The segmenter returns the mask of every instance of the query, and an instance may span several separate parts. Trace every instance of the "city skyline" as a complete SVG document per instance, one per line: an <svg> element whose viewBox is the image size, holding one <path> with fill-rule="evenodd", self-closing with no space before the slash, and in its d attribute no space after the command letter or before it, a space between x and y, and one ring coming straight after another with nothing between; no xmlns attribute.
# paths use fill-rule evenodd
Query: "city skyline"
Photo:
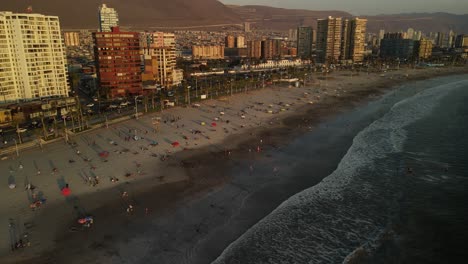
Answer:
<svg viewBox="0 0 468 264"><path fill-rule="evenodd" d="M376 15L387 14L410 13L423 13L444 12L456 14L468 14L468 2L453 0L440 1L432 0L414 0L409 2L402 0L389 1L379 0L372 1L368 0L357 0L353 1L333 0L324 1L312 0L292 0L288 1L272 0L219 0L224 4L249 5L261 5L291 9L329 10L346 11L354 15Z"/></svg>

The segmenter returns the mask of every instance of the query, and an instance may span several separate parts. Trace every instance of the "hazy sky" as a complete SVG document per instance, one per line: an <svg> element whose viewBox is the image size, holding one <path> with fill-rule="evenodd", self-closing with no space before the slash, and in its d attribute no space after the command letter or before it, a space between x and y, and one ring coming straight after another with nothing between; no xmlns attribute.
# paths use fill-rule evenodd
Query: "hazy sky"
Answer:
<svg viewBox="0 0 468 264"><path fill-rule="evenodd" d="M396 13L423 12L446 12L458 14L468 14L468 0L219 0L226 4L236 4L245 5L252 4L265 5L277 7L320 10L336 10L347 11L355 15L393 14Z"/></svg>

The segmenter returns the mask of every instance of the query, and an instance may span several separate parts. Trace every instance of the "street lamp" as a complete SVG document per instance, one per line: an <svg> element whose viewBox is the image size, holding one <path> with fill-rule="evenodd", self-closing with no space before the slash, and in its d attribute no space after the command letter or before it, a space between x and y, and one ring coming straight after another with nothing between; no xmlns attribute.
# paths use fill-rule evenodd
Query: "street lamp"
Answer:
<svg viewBox="0 0 468 264"><path fill-rule="evenodd" d="M189 86L187 87L188 93L188 105L190 105L191 104L190 99L190 92L191 86Z"/></svg>
<svg viewBox="0 0 468 264"><path fill-rule="evenodd" d="M15 148L17 157L19 157L19 152L17 142L15 138L13 138L13 140L15 143Z"/></svg>
<svg viewBox="0 0 468 264"><path fill-rule="evenodd" d="M138 101L137 100L138 96L135 96L134 101L135 99L135 118L138 119L138 107L137 109Z"/></svg>
<svg viewBox="0 0 468 264"><path fill-rule="evenodd" d="M232 97L233 93L232 91L234 79L231 79L230 82L230 94Z"/></svg>

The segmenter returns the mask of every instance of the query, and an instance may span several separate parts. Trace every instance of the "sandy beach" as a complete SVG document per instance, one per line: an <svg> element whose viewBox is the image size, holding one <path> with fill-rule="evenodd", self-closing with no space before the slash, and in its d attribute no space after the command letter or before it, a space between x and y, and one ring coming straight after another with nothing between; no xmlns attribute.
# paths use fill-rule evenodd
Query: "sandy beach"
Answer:
<svg viewBox="0 0 468 264"><path fill-rule="evenodd" d="M0 161L0 169L4 178L0 191L3 198L0 202L0 263L128 263L152 254L153 241L141 240L142 234L157 232L162 238L158 240L161 253L160 263L203 263L201 258L191 256L195 251L214 252L205 259L213 259L235 238L240 230L230 233L228 226L232 217L243 217L237 207L230 208L227 204L242 204L251 193L251 189L235 184L238 173L225 169L229 166L243 164L245 177L256 170L255 162L267 158L263 153L279 148L299 135L313 130L326 118L379 96L390 88L402 83L445 75L467 73L467 68L445 68L405 69L384 73L364 73L350 77L350 72L333 72L326 77L316 74L312 84L300 88L272 87L201 102L199 107L177 107L98 129L70 137L73 144L67 144L63 141L45 145L43 149L33 149L11 154L8 159ZM92 214L96 223L88 230L71 232L70 227L75 226L76 218ZM262 211L248 213L249 219L243 228L247 228L278 205L273 203ZM12 251L12 246L21 238L30 245ZM29 204L38 199L45 199L45 203L33 211ZM65 198L60 191L68 183L72 194ZM263 174L275 177L279 168L273 166ZM253 185L262 186L268 177L257 177ZM29 184L35 187L33 191L24 188ZM310 179L312 185L320 179ZM214 236L225 236L214 241ZM278 201L288 197L275 197ZM8 185L16 185L13 190Z"/></svg>

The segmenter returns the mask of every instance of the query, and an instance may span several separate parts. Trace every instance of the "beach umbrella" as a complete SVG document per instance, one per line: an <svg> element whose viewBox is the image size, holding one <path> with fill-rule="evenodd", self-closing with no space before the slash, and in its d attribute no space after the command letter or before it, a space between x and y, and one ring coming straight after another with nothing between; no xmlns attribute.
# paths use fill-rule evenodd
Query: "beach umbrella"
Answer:
<svg viewBox="0 0 468 264"><path fill-rule="evenodd" d="M176 141L172 143L173 148L174 147L178 147L180 145L179 142Z"/></svg>
<svg viewBox="0 0 468 264"><path fill-rule="evenodd" d="M214 122L212 122L211 125L212 127L216 127L218 125Z"/></svg>
<svg viewBox="0 0 468 264"><path fill-rule="evenodd" d="M68 196L71 194L71 191L69 187L65 187L63 188L62 188L61 192L63 196L67 197Z"/></svg>
<svg viewBox="0 0 468 264"><path fill-rule="evenodd" d="M99 153L99 156L105 158L107 158L109 156L109 152L107 151L103 151Z"/></svg>

